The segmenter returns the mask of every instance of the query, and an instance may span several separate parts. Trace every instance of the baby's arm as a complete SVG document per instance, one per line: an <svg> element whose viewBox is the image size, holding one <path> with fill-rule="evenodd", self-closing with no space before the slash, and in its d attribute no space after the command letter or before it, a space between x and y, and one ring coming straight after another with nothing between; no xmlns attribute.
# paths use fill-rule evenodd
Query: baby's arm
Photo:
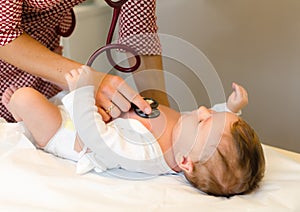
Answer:
<svg viewBox="0 0 300 212"><path fill-rule="evenodd" d="M84 67L83 68L70 71L65 77L67 81L71 92L62 99L62 101L72 120L76 129L80 139L87 147L96 152L103 152L97 156L99 160L98 162L102 161L101 168L105 163L105 167L109 168L117 166L116 161L111 158L112 153L109 147L107 146L105 141L114 138L116 133L111 129L107 127L106 123L103 121L102 116L98 113L98 109L96 105L95 106L94 88L91 77L88 68Z"/></svg>
<svg viewBox="0 0 300 212"><path fill-rule="evenodd" d="M237 115L241 115L241 109L248 104L248 95L246 90L241 86L235 83L232 84L233 91L228 98L227 102L225 103L216 104L210 109L218 112L223 112L225 111L234 113Z"/></svg>
<svg viewBox="0 0 300 212"><path fill-rule="evenodd" d="M136 143L126 141L127 136L124 132L125 128L130 128L131 134L135 133L135 138L137 138L137 130L145 137L145 133L141 130L137 129L136 120L131 121L126 119L122 125L122 120L117 119L108 124L105 123L95 103L94 88L91 84L92 80L90 77L90 70L86 67L83 68L71 71L66 77L71 92L62 99L62 101L72 120L76 129L80 139L93 153L92 154L96 157L92 160L102 168L103 171L104 167L109 169L117 167L124 162L124 158L133 158L137 155L140 155L144 148L143 145L136 145ZM133 157L131 153L137 151L137 153ZM139 162L140 158L137 157L134 161ZM137 125L142 127L142 124ZM125 124L128 126L124 128ZM132 164L132 160L131 162L128 164Z"/></svg>
<svg viewBox="0 0 300 212"><path fill-rule="evenodd" d="M233 91L228 98L227 103L227 108L234 113L238 113L242 108L248 104L248 94L246 90L241 86L235 83L233 83L232 86Z"/></svg>
<svg viewBox="0 0 300 212"><path fill-rule="evenodd" d="M135 171L144 170L147 165L150 174L165 173L165 165L157 162L161 156L157 157L156 156L160 154L160 151L156 152L159 148L157 143L157 148L153 148L153 142L155 139L151 133L139 122L137 120L129 119L117 119L107 125L98 112L95 104L94 87L83 81L88 80L88 76L89 72L84 70L76 70L65 77L72 88L72 86L76 89L72 91L62 99L62 101L72 120L79 136L85 146L91 150L93 156L90 155L94 165L102 170L109 169L117 167L121 167L131 171ZM147 159L141 166L141 161L145 160L146 157ZM79 79L82 82L75 82ZM153 154L155 158L150 158Z"/></svg>

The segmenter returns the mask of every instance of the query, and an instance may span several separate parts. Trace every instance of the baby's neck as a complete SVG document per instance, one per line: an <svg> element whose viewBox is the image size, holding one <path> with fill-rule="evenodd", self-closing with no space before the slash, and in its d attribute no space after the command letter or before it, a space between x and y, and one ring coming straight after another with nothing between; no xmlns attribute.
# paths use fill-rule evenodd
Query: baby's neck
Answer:
<svg viewBox="0 0 300 212"><path fill-rule="evenodd" d="M158 108L161 112L163 120L160 120L160 124L155 125L158 127L152 129L154 130L150 132L152 132L155 135L163 153L166 161L170 168L177 172L181 171L176 163L173 148L173 129L176 124L181 116L179 112L172 109L168 107L162 105Z"/></svg>

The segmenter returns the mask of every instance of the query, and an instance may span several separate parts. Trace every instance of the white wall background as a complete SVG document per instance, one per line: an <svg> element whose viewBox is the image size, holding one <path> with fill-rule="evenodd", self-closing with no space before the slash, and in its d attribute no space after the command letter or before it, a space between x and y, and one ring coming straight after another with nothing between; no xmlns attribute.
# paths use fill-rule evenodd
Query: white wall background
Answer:
<svg viewBox="0 0 300 212"><path fill-rule="evenodd" d="M244 111L243 116L256 130L264 143L300 152L300 29L300 0L171 0L157 0L157 9L159 32L177 36L191 43L204 52L214 66L223 84L227 95L230 91L231 82L235 81L245 86L249 93L250 103ZM165 69L177 74L189 84L199 104L209 104L207 96L203 93L201 84L187 68L173 61L165 59Z"/></svg>
<svg viewBox="0 0 300 212"><path fill-rule="evenodd" d="M104 0L95 0L94 2L90 0L79 6L75 7L74 11L76 15L76 25L75 29L73 33L70 37L66 38L62 38L62 44L64 47L64 56L85 64L88 60L91 54L106 43L106 35L108 31L111 19L112 10L107 5ZM111 67L104 60L104 64L102 63L95 63L95 67L98 70L105 70Z"/></svg>
<svg viewBox="0 0 300 212"><path fill-rule="evenodd" d="M260 136L263 143L295 151L300 152L300 38L300 0L157 0L157 12L159 29L160 33L176 36L193 45L207 56L215 68L226 93L230 92L230 86L233 81L237 82L246 87L249 93L250 102L243 112L243 118L253 126ZM104 1L97 0L99 6L88 6L90 11L77 10L77 27L71 38L64 40L68 56L81 62L85 63L91 53L99 47L104 44L108 27L110 20L111 10L104 6ZM213 91L202 84L204 80L196 76L193 70L187 67L185 63L179 62L168 57L164 57L164 65L167 75L167 82L168 90L177 103L174 107L183 110L193 109L198 104L210 105L212 96L207 94ZM182 52L181 42L173 45L174 51ZM108 68L107 64L97 64L96 69L103 70ZM194 52L189 53L184 53L186 61ZM165 44L168 40L162 39L164 48L170 48ZM209 70L203 64L199 61L203 70ZM174 81L174 77L169 77L170 73L179 78ZM165 49L165 53L171 49ZM215 92L219 92L217 88Z"/></svg>

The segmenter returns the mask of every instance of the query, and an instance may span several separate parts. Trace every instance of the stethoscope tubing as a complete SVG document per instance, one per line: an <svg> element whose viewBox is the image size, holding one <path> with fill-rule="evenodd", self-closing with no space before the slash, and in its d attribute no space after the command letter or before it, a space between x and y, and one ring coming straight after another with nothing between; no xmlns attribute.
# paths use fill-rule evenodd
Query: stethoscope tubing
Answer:
<svg viewBox="0 0 300 212"><path fill-rule="evenodd" d="M87 65L90 66L92 65L96 58L104 52L106 52L106 55L108 60L113 67L117 70L123 72L127 72L125 73L136 71L139 67L141 63L141 59L137 52L132 48L126 45L122 44L112 44L112 40L113 36L119 16L121 9L122 5L128 1L126 0L120 0L116 2L112 2L111 0L105 0L109 6L113 7L113 15L106 42L106 45L100 48L93 53L88 60ZM123 67L116 64L112 56L111 51L112 49L123 50L127 52L130 52L135 58L136 63L133 66L129 67ZM159 116L161 112L157 109L158 105L159 105L157 101L151 98L143 98L147 101L151 102L150 105L152 109L152 113L150 114L146 114L135 105L132 102L132 107L136 114L141 117L144 118L155 118Z"/></svg>
<svg viewBox="0 0 300 212"><path fill-rule="evenodd" d="M139 67L141 63L141 59L134 49L126 45L122 44L107 44L107 45L100 48L93 53L88 60L87 65L90 66L91 66L97 57L104 52L106 52L108 60L113 67L119 71L124 72L131 72L136 71ZM120 49L130 52L134 55L136 62L134 66L128 67L123 67L116 64L111 55L111 51L112 49L116 49L120 50Z"/></svg>
<svg viewBox="0 0 300 212"><path fill-rule="evenodd" d="M115 1L115 2L111 0L105 0L108 5L113 8L121 8L123 4L124 4L129 0L123 0Z"/></svg>
<svg viewBox="0 0 300 212"><path fill-rule="evenodd" d="M126 45L122 44L112 44L112 40L116 26L118 20L122 5L126 3L128 1L126 0L121 0L114 2L110 0L105 0L107 4L113 8L113 14L112 19L107 38L106 42L106 46L100 48L93 53L88 60L87 65L91 66L94 61L98 56L104 52L106 52L106 55L109 62L116 70L127 73L136 71L139 67L141 63L141 59L136 50ZM135 58L135 64L132 66L127 67L123 67L117 64L114 60L112 56L111 51L112 49L125 50L123 51L128 52L132 54Z"/></svg>

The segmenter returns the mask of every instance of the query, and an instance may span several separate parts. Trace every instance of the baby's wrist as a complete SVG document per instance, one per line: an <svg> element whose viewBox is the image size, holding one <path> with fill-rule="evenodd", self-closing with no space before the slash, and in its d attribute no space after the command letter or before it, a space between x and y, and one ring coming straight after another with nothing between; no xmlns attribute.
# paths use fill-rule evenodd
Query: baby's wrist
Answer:
<svg viewBox="0 0 300 212"><path fill-rule="evenodd" d="M227 111L238 115L241 115L241 109L243 108L239 107L233 106L227 103L226 105Z"/></svg>

